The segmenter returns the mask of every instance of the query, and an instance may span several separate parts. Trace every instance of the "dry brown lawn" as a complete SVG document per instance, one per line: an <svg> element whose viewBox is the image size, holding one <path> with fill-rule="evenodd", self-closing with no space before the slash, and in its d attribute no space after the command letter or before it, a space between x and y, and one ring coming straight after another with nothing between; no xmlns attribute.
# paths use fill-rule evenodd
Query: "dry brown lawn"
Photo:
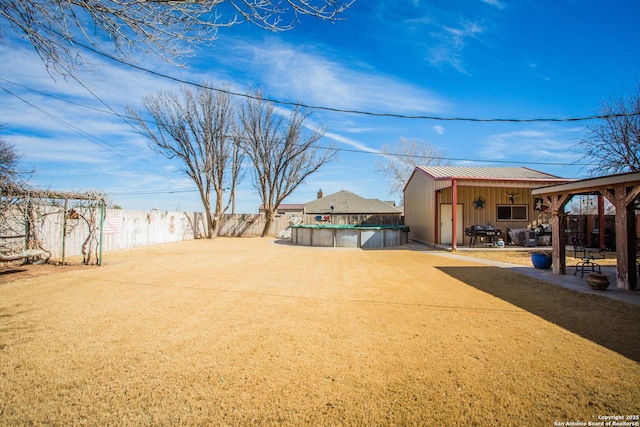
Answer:
<svg viewBox="0 0 640 427"><path fill-rule="evenodd" d="M502 269L445 257L412 247L393 250L326 249L290 246L265 239L221 239L170 244L105 254L105 266L73 268L20 278L16 273L0 274L0 425L168 426L173 425L471 425L553 426L554 422L597 421L598 416L640 414L640 307L557 287Z"/></svg>
<svg viewBox="0 0 640 427"><path fill-rule="evenodd" d="M522 250L514 251L507 248L504 249L493 248L485 250L461 250L456 253L462 255L498 261L508 262L521 265L532 266L530 251L524 251ZM616 266L616 252L608 251L604 253L605 258L593 260L600 266ZM575 266L582 259L574 257L572 250L566 250L565 263L567 267ZM551 253L551 248L548 247L541 250ZM599 255L597 250L591 250L595 256Z"/></svg>

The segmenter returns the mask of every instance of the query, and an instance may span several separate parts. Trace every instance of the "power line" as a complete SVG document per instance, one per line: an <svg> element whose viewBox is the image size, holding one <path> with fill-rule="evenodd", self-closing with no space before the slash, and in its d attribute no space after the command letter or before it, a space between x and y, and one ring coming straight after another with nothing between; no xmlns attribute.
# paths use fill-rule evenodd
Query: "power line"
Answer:
<svg viewBox="0 0 640 427"><path fill-rule="evenodd" d="M313 148L338 152L347 152L363 154L421 159L430 160L455 161L481 163L537 165L556 166L599 166L599 164L585 163L538 162L534 161L519 161L488 159L455 158L453 157L433 157L396 153L374 152L365 150L319 146L318 145ZM1 77L0 80L33 92L45 96L73 105L101 113L115 116L120 118L128 124L133 127L129 121L134 119L133 117L119 113L109 106L102 100L92 93L102 104L106 106L109 110L97 108L73 101L48 93L19 84ZM226 135L226 137L233 138L242 138L242 136L234 135ZM145 121L149 123L156 123L150 120ZM39 109L38 107L33 107Z"/></svg>
<svg viewBox="0 0 640 427"><path fill-rule="evenodd" d="M426 115L411 115L396 113L380 113L360 110L356 110L306 104L298 102L286 101L270 98L258 97L254 95L214 87L194 82L151 70L116 57L79 42L77 45L93 53L134 69L162 78L195 87L227 94L233 96L256 100L260 100L280 105L298 107L306 109L376 117L441 121L458 121L482 123L522 123L545 122L573 122L588 121L600 119L609 119L619 117L630 117L640 115L640 110L632 113L614 113L598 115L558 118L527 118L523 119L513 118L480 118L458 117L449 117Z"/></svg>
<svg viewBox="0 0 640 427"><path fill-rule="evenodd" d="M432 160L453 161L484 163L512 164L537 165L560 166L600 166L600 163L589 164L591 163L570 163L548 162L524 161L498 160L488 159L484 160L480 159L456 158L452 157L426 156L397 153L373 152L363 150L351 149L314 146L314 148L346 152L384 156L401 157L406 158Z"/></svg>
<svg viewBox="0 0 640 427"><path fill-rule="evenodd" d="M163 194L170 194L185 193L189 193L198 192L198 189L186 190L179 190L164 189L160 190L137 191L125 192L110 192L109 195L125 196L126 195L142 195Z"/></svg>
<svg viewBox="0 0 640 427"><path fill-rule="evenodd" d="M24 103L40 112L46 116L81 135L91 142L95 144L117 156L129 161L134 160L140 161L143 159L136 158L127 153L113 147L108 143L86 132L38 106L32 103L2 86L0 86L0 90L1 90L16 98ZM154 173L158 172L147 167L146 162L142 162L142 168Z"/></svg>

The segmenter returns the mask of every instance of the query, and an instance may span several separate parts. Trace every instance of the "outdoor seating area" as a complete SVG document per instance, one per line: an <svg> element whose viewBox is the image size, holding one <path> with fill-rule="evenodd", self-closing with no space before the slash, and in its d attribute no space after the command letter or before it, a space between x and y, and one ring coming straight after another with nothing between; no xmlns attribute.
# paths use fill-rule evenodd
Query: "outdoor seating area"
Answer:
<svg viewBox="0 0 640 427"><path fill-rule="evenodd" d="M525 229L507 228L507 245L511 245L527 247L544 246L549 246L551 243L551 225L546 223L530 229Z"/></svg>

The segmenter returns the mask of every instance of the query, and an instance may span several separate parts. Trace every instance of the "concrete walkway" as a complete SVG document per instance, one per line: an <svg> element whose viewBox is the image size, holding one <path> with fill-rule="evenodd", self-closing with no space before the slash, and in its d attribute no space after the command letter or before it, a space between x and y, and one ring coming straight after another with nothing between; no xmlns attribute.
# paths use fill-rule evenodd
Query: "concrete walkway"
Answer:
<svg viewBox="0 0 640 427"><path fill-rule="evenodd" d="M472 262L500 267L510 269L518 273L580 292L609 298L640 306L640 291L618 289L616 286L616 267L602 267L602 273L608 275L610 284L606 290L602 291L592 290L586 283L586 270L584 277L581 277L579 272L575 275L573 274L575 270L573 266L567 266L567 275L555 274L550 270L544 270L522 265L490 260L474 257L465 256L460 252L454 253L443 250L432 249L434 253L440 256L461 259ZM408 246L415 246L415 249L424 251L427 247L414 243L409 243Z"/></svg>

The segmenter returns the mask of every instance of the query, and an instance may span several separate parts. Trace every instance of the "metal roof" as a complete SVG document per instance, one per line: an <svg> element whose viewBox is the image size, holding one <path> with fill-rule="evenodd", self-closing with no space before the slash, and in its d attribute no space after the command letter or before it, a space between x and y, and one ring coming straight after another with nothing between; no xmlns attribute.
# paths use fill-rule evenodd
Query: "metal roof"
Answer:
<svg viewBox="0 0 640 427"><path fill-rule="evenodd" d="M548 182L550 181L567 182L569 180L525 167L477 167L455 166L418 166L416 169L430 176L435 180L449 180L453 179L478 180L544 181Z"/></svg>
<svg viewBox="0 0 640 427"><path fill-rule="evenodd" d="M631 172L629 173L625 173L600 177L590 178L572 182L533 189L531 193L535 195L544 194L568 192L585 192L598 191L603 189L612 188L622 184L629 185L636 185L640 184L640 172Z"/></svg>

